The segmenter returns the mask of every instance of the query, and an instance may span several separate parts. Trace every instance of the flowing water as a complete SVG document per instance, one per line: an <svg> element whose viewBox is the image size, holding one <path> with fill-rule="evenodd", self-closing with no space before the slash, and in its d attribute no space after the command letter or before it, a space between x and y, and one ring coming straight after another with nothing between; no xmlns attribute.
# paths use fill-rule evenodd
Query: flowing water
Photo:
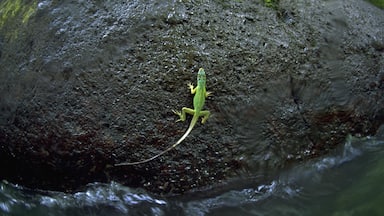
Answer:
<svg viewBox="0 0 384 216"><path fill-rule="evenodd" d="M293 167L280 173L277 177L266 184L254 183L251 177L246 186L238 185L233 189L208 197L198 194L194 197L190 195L184 197L168 198L153 196L141 190L129 188L113 182L109 184L94 183L89 185L85 190L71 194L59 192L32 190L6 182L0 183L0 215L139 215L261 215L384 215L384 192L382 184L384 180L384 141L383 136L359 138L350 137L346 139L345 144L331 154Z"/></svg>

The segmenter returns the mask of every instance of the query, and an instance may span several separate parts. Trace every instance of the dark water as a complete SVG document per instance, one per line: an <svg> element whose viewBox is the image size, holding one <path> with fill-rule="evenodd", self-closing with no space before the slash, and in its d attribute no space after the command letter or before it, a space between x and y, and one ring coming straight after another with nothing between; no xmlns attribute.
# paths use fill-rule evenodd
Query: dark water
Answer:
<svg viewBox="0 0 384 216"><path fill-rule="evenodd" d="M192 197L164 198L152 196L141 190L128 188L113 182L109 184L94 183L88 186L86 190L71 194L47 191L35 191L5 182L0 183L0 215L144 215L297 215L384 215L384 192L382 184L384 180L384 140L382 136L361 138L347 137L345 144L331 154L327 156L295 166L288 170L280 173L277 177L266 184L255 184L251 186L242 187L237 185L238 190L229 190L211 197L199 198L202 194L196 194L196 198ZM248 182L252 182L251 177Z"/></svg>

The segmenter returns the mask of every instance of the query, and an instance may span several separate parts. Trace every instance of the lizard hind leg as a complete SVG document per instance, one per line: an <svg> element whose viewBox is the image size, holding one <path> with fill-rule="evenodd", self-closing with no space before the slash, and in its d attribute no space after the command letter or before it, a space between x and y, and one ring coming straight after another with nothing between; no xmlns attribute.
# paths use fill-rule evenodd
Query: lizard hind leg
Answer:
<svg viewBox="0 0 384 216"><path fill-rule="evenodd" d="M181 112L178 112L173 110L174 113L180 117L177 121L185 121L186 119L186 113L191 114L189 115L194 115L195 111L192 109L185 107L183 107Z"/></svg>
<svg viewBox="0 0 384 216"><path fill-rule="evenodd" d="M210 115L210 111L204 110L205 111L200 111L200 116L203 116L201 123L204 124L206 122Z"/></svg>

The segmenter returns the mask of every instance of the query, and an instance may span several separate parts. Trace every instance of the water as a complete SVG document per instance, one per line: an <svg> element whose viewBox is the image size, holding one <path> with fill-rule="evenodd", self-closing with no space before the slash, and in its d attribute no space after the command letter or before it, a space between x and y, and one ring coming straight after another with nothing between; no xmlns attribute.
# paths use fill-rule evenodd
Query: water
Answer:
<svg viewBox="0 0 384 216"><path fill-rule="evenodd" d="M199 194L169 198L159 197L151 195L142 190L129 188L114 182L107 184L95 183L88 185L86 189L72 194L57 192L32 190L3 181L0 185L0 215L139 215L269 215L384 215L384 192L382 184L384 180L384 139L380 137L369 137L357 139L350 136L346 140L345 144L331 154L293 167L282 172L265 184L257 183L251 176L244 185L244 180L233 189L208 197Z"/></svg>

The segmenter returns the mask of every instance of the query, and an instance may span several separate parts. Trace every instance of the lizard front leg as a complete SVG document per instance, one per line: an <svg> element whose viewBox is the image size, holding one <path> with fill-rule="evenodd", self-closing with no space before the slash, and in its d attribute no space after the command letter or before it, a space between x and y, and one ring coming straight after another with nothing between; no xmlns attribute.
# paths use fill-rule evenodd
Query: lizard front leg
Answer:
<svg viewBox="0 0 384 216"><path fill-rule="evenodd" d="M191 93L191 94L195 94L195 93L197 89L197 87L194 88L193 84L192 83L188 83L188 88L190 89Z"/></svg>

